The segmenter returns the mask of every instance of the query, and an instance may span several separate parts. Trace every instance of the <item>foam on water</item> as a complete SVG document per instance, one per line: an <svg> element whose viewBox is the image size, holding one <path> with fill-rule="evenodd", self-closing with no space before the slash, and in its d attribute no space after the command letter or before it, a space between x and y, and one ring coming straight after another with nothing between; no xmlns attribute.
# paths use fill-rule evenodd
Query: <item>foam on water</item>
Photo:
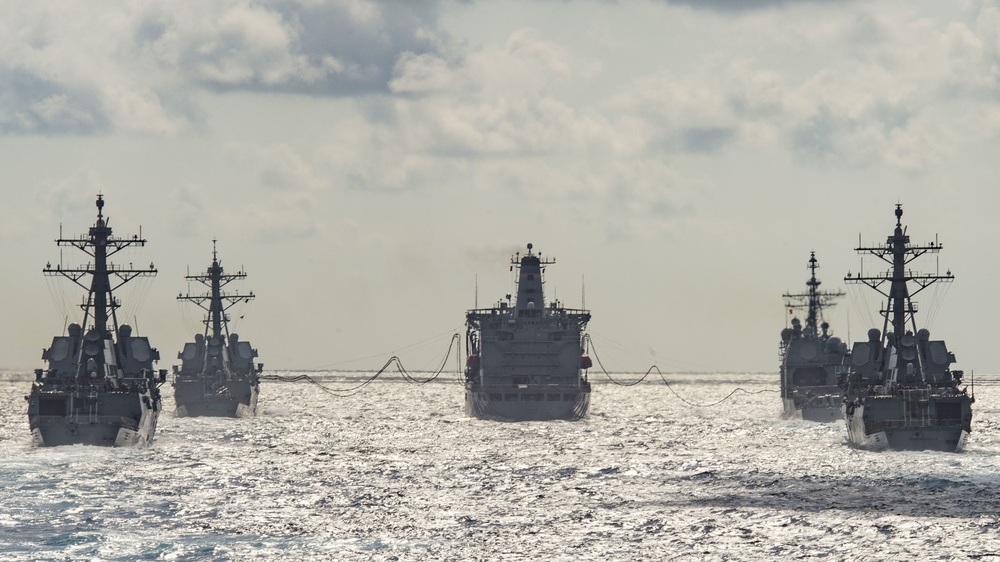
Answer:
<svg viewBox="0 0 1000 562"><path fill-rule="evenodd" d="M972 438L965 453L859 451L846 446L843 425L781 420L777 393L738 394L722 405L705 409L685 406L662 383L626 388L596 383L589 418L578 422L499 423L465 418L462 411L463 389L452 379L421 386L381 379L355 396L335 399L306 383L264 383L256 419L174 418L169 411L161 417L154 446L145 450L81 447L31 448L24 401L30 382L0 382L0 558L18 560L53 559L132 560L273 559L280 560L499 559L526 560L855 558L954 559L1000 557L1000 424L1000 386L978 387ZM679 394L696 403L714 402L738 385L752 390L777 389L777 375L671 377Z"/></svg>

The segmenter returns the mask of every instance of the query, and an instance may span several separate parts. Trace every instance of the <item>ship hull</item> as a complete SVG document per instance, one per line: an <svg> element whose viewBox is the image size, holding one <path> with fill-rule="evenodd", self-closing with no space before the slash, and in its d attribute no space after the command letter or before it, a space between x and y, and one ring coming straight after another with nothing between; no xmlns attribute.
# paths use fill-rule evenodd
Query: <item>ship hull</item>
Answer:
<svg viewBox="0 0 1000 562"><path fill-rule="evenodd" d="M841 407L841 396L831 397L826 397L820 402L814 401L808 405L797 404L795 399L783 398L783 409L782 418L787 420L794 419L823 423L828 423L838 421L842 419Z"/></svg>
<svg viewBox="0 0 1000 562"><path fill-rule="evenodd" d="M160 411L147 405L153 403L149 395L133 395L124 397L115 395L115 406L97 410L94 414L78 412L72 415L39 415L30 413L38 411L39 396L35 395L29 396L29 423L33 445L41 447L71 445L115 446L120 447L147 446L152 443ZM50 403L56 399L65 400L70 397L64 396L45 396ZM126 402L135 402L122 408Z"/></svg>
<svg viewBox="0 0 1000 562"><path fill-rule="evenodd" d="M785 350L781 370L781 393L783 406L782 419L796 419L824 423L834 422L842 418L840 408L843 399L843 394L838 384L838 378L842 370L841 364L843 357L836 348L828 349L826 341L819 339L792 339ZM824 359L820 362L803 360L803 355L808 358L819 357Z"/></svg>
<svg viewBox="0 0 1000 562"><path fill-rule="evenodd" d="M175 396L175 417L231 417L236 418L256 416L259 391L259 385L244 381L226 381L216 385L208 384L201 379L183 381L179 380L174 382Z"/></svg>
<svg viewBox="0 0 1000 562"><path fill-rule="evenodd" d="M577 420L587 416L590 402L590 391L575 387L562 389L556 388L535 389L527 388L512 389L508 387L500 388L485 388L467 385L465 399L465 414L475 418L505 421L528 421Z"/></svg>
<svg viewBox="0 0 1000 562"><path fill-rule="evenodd" d="M887 450L923 450L953 452L962 450L967 443L970 433L971 403L968 399L957 403L967 411L966 421L928 418L918 419L887 419L886 412L895 410L901 401L895 397L879 397L856 404L845 403L842 408L842 416L846 423L849 443L853 446L874 451Z"/></svg>

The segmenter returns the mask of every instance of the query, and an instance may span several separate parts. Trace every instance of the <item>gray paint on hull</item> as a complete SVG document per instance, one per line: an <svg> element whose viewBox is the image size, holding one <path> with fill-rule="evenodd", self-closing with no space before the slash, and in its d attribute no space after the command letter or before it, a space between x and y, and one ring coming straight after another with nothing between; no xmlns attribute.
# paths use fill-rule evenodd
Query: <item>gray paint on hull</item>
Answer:
<svg viewBox="0 0 1000 562"><path fill-rule="evenodd" d="M577 420L586 416L589 410L590 392L577 392L575 401L489 401L489 392L466 390L465 402L465 413L472 417L503 421L528 421Z"/></svg>
<svg viewBox="0 0 1000 562"><path fill-rule="evenodd" d="M68 417L47 420L30 419L32 439L34 446L44 446L83 445L129 447L151 445L159 413L154 410L148 410L141 417L135 429L123 426L121 422L87 423L72 422Z"/></svg>
<svg viewBox="0 0 1000 562"><path fill-rule="evenodd" d="M916 451L925 450L949 452L960 451L967 443L969 433L960 422L946 425L942 424L930 426L921 425L869 431L864 417L865 405L858 405L851 409L846 404L841 411L847 426L849 443L854 446L870 450L911 450Z"/></svg>
<svg viewBox="0 0 1000 562"><path fill-rule="evenodd" d="M822 405L797 407L795 403L794 399L783 399L784 411L783 409L782 419L798 419L822 423L828 423L838 421L842 418L840 403L839 399L836 404L826 404Z"/></svg>
<svg viewBox="0 0 1000 562"><path fill-rule="evenodd" d="M175 417L252 417L256 415L259 392L259 385L252 385L245 381L230 381L224 384L225 394L216 394L204 392L204 381L175 381ZM232 396L247 397L246 401Z"/></svg>

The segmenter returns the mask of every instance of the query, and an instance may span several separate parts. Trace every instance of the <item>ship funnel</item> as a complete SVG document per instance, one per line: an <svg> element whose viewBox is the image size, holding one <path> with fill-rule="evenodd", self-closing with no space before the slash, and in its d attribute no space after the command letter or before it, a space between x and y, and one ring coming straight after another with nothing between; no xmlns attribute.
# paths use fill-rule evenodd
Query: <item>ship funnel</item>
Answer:
<svg viewBox="0 0 1000 562"><path fill-rule="evenodd" d="M518 271L516 309L519 316L540 315L544 306L544 301L542 275L542 268L543 262L539 255L532 253L533 244L528 244L528 253L520 256L520 260L517 264Z"/></svg>

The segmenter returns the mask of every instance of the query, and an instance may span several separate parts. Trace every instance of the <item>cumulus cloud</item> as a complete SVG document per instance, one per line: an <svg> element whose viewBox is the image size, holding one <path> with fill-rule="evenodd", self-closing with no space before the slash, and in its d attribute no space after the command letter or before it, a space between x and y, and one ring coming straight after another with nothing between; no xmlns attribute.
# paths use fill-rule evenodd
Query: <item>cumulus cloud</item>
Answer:
<svg viewBox="0 0 1000 562"><path fill-rule="evenodd" d="M66 88L53 81L19 69L0 68L0 83L5 84L0 94L0 131L17 134L55 133L60 134L79 134L94 131L107 131L111 125L102 108L98 92L86 87Z"/></svg>
<svg viewBox="0 0 1000 562"><path fill-rule="evenodd" d="M680 5L696 9L729 12L743 12L805 4L851 4L857 0L662 0L669 4Z"/></svg>
<svg viewBox="0 0 1000 562"><path fill-rule="evenodd" d="M312 166L299 154L286 144L258 150L258 160L260 168L261 182L264 186L284 191L311 191L322 187L323 183L317 178Z"/></svg>
<svg viewBox="0 0 1000 562"><path fill-rule="evenodd" d="M785 109L787 86L777 72L766 68L760 69L755 61L743 58L727 60L715 57L704 60L696 70L685 75L665 72L642 77L612 100L612 106L620 113L635 117L641 123L639 132L647 150L652 153L717 153L734 144L757 141L760 134L743 135L744 129L756 127L770 128Z"/></svg>
<svg viewBox="0 0 1000 562"><path fill-rule="evenodd" d="M686 212L691 192L665 159L646 160L645 146L635 140L642 123L626 112L607 112L608 108L577 105L563 94L594 80L596 65L530 29L515 30L502 44L486 46L456 59L424 54L401 57L389 86L397 97L376 106L368 120L344 124L340 129L346 132L321 150L336 184L362 190L389 191L431 189L436 191L473 193L502 206L503 202L530 201L518 215L535 215L540 224L553 221L553 213L564 215L567 208L575 209L574 219L608 228L611 237L632 236L643 230L636 225ZM694 132L688 140L693 145L712 145L722 133L705 130L700 137Z"/></svg>
<svg viewBox="0 0 1000 562"><path fill-rule="evenodd" d="M298 93L316 96L337 96L384 92L401 53L432 54L444 45L438 26L438 0L395 2L387 0L341 0L330 2L304 0L175 2L160 0L142 3L88 2L57 1L41 3L9 2L0 6L0 77L8 84L0 98L0 133L91 134L116 130L167 135L192 125L201 117L192 100L200 90Z"/></svg>
<svg viewBox="0 0 1000 562"><path fill-rule="evenodd" d="M420 98L410 102L404 101L397 108L396 114L422 126L411 129L422 138L414 139L433 152L471 156L525 154L537 154L557 150L570 139L578 139L584 134L588 117L546 91L562 80L570 80L591 70L587 62L579 60L558 44L541 39L536 31L525 29L513 33L504 45L475 51L454 63L432 56L402 56L389 85L393 93Z"/></svg>
<svg viewBox="0 0 1000 562"><path fill-rule="evenodd" d="M1000 94L1000 56L990 55L991 46L1000 54L1000 19L996 8L984 6L966 12L967 20L939 22L906 5L872 5L832 14L816 23L815 13L796 15L778 12L759 14L740 28L763 53L797 52L799 57L767 56L755 58L707 52L685 71L670 69L643 76L614 98L613 105L620 114L637 117L636 132L651 153L718 153L731 147L786 146L804 160L858 166L884 165L906 172L923 172L948 158L954 144L964 138L983 138L995 134L994 120L961 116L966 112L983 115L983 104ZM959 114L945 108L961 100Z"/></svg>

